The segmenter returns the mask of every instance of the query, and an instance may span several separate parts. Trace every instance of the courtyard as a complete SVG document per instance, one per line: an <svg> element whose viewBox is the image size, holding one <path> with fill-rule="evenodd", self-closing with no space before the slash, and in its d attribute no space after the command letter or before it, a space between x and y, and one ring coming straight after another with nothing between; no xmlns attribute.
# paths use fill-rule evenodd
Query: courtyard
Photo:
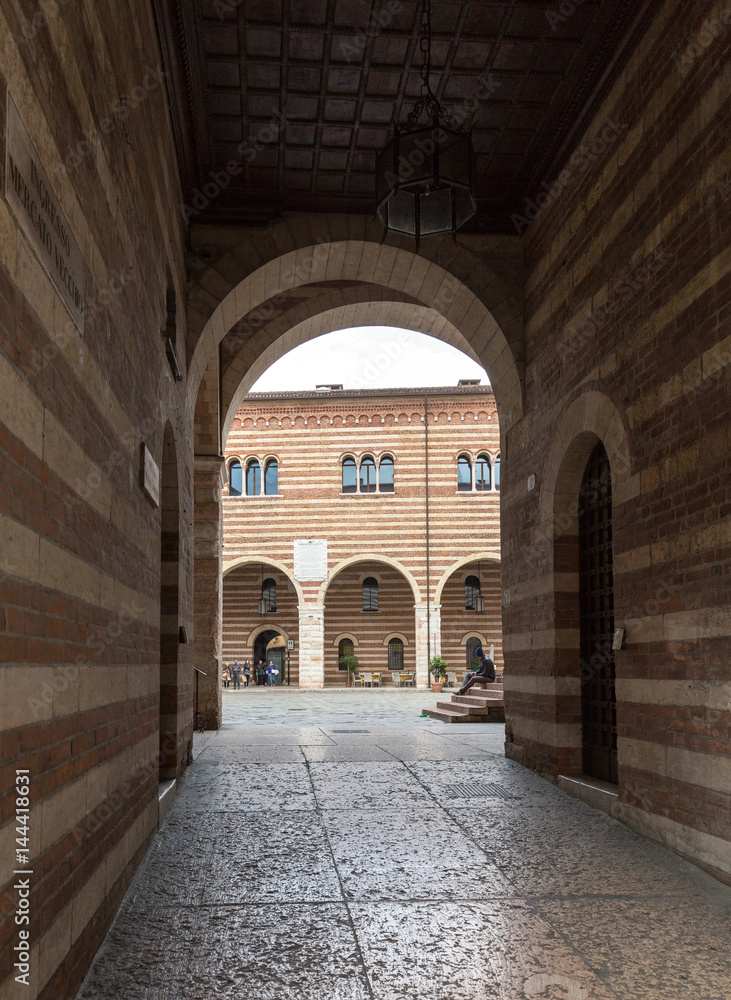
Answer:
<svg viewBox="0 0 731 1000"><path fill-rule="evenodd" d="M418 716L438 698L422 691L255 689L224 693L224 727L195 737L195 759L180 781L177 797L139 872L78 996L79 1000L418 1000L721 1000L731 994L730 947L731 889L674 854L572 798L503 754L503 725L446 725Z"/></svg>

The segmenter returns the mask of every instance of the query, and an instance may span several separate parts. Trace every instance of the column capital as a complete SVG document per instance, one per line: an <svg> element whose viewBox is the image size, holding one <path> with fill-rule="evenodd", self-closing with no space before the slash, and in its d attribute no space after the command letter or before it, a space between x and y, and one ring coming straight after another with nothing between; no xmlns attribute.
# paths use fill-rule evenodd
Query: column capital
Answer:
<svg viewBox="0 0 731 1000"><path fill-rule="evenodd" d="M194 455L194 475L209 476L212 482L219 481L222 487L225 483L225 456Z"/></svg>

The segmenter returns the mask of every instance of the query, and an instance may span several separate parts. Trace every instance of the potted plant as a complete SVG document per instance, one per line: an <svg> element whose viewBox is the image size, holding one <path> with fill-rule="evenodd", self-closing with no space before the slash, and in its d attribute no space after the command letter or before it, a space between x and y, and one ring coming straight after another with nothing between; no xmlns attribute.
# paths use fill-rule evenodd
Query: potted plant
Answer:
<svg viewBox="0 0 731 1000"><path fill-rule="evenodd" d="M437 694L441 692L446 675L447 677L448 663L440 656L433 656L429 662L429 667L433 678L432 687L433 692Z"/></svg>
<svg viewBox="0 0 731 1000"><path fill-rule="evenodd" d="M354 654L345 654L339 658L339 662L340 666L345 668L348 672L346 687L352 687L353 675L357 672L359 665L358 657Z"/></svg>

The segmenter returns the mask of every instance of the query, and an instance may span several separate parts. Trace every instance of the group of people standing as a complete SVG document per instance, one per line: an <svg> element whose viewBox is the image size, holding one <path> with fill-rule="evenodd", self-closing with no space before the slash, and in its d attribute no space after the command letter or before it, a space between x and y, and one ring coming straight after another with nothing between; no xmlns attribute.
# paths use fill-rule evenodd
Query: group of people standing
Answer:
<svg viewBox="0 0 731 1000"><path fill-rule="evenodd" d="M248 688L252 679L260 686L267 685L274 686L279 672L272 659L268 664L260 659L254 670L247 659L242 667L236 659L230 666L224 663L222 674L224 688L240 689L243 676L244 687Z"/></svg>

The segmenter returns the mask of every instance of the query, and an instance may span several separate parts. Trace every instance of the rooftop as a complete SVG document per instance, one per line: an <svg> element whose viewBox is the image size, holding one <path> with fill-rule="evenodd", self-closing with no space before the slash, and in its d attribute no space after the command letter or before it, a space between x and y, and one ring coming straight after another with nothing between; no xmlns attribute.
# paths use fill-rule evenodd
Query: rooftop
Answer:
<svg viewBox="0 0 731 1000"><path fill-rule="evenodd" d="M362 389L330 389L322 387L312 390L248 393L241 405L267 400L278 400L289 399L293 400L334 398L393 397L454 396L458 395L475 396L494 396L493 389L488 385L460 385L456 386Z"/></svg>

